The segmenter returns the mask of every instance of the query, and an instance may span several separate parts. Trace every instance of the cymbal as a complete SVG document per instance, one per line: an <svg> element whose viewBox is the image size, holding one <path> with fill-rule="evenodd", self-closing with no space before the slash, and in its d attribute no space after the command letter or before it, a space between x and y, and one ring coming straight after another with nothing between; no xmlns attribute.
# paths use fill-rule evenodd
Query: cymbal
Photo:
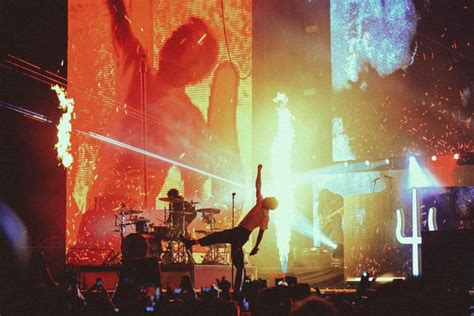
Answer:
<svg viewBox="0 0 474 316"><path fill-rule="evenodd" d="M126 203L121 202L119 206L111 210L114 211L118 211L124 209L126 205L124 204Z"/></svg>
<svg viewBox="0 0 474 316"><path fill-rule="evenodd" d="M218 214L220 213L220 209L212 208L204 208L202 209L198 209L197 212L205 213L210 214Z"/></svg>
<svg viewBox="0 0 474 316"><path fill-rule="evenodd" d="M130 215L143 213L143 211L142 210L138 210L128 209L130 210L125 210L124 213L126 215Z"/></svg>
<svg viewBox="0 0 474 316"><path fill-rule="evenodd" d="M193 231L196 233L205 234L210 234L214 232L218 232L224 230L221 228L215 228L211 231L212 230L197 230Z"/></svg>
<svg viewBox="0 0 474 316"><path fill-rule="evenodd" d="M159 198L160 201L172 203L182 203L186 202L185 200L181 199L165 197L161 197L163 198Z"/></svg>
<svg viewBox="0 0 474 316"><path fill-rule="evenodd" d="M204 230L195 230L195 233L206 234L210 234L211 232L212 231Z"/></svg>
<svg viewBox="0 0 474 316"><path fill-rule="evenodd" d="M132 219L133 224L134 223L139 222L150 222L150 220L145 218L136 218Z"/></svg>
<svg viewBox="0 0 474 316"><path fill-rule="evenodd" d="M171 213L169 214L176 213L182 215L190 215L195 214L194 212L180 211L169 210L168 212Z"/></svg>

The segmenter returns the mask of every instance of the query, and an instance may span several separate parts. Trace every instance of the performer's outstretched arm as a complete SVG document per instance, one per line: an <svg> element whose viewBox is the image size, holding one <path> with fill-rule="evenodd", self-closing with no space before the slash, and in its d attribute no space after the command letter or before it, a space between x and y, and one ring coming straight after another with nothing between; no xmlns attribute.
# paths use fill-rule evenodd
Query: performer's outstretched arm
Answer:
<svg viewBox="0 0 474 316"><path fill-rule="evenodd" d="M263 199L263 197L261 193L261 170L263 166L260 163L258 166L256 181L255 183L256 191L256 197L257 201Z"/></svg>
<svg viewBox="0 0 474 316"><path fill-rule="evenodd" d="M110 14L111 22L111 32L116 60L115 77L116 86L115 89L115 97L118 103L126 103L132 107L138 108L141 103L140 94L141 89L140 70L145 71L148 77L150 73L144 67L149 68L144 48L140 43L133 33L131 26L131 22L124 4L123 0L106 0L107 6Z"/></svg>
<svg viewBox="0 0 474 316"><path fill-rule="evenodd" d="M264 230L260 229L258 234L256 243L251 252L250 253L251 256L255 255L255 253L256 255L259 249L259 245L261 242L263 238L264 232Z"/></svg>
<svg viewBox="0 0 474 316"><path fill-rule="evenodd" d="M126 8L122 0L107 0L107 4L111 18L111 22L113 38L116 50L118 54L122 53L127 54L137 54L139 55L143 53L143 48L136 37L134 35L130 26L131 21L127 14Z"/></svg>

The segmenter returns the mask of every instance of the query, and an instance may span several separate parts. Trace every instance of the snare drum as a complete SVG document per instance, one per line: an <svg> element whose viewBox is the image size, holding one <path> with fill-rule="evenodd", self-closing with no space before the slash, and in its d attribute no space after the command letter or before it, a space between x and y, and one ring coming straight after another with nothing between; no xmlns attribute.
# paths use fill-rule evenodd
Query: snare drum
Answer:
<svg viewBox="0 0 474 316"><path fill-rule="evenodd" d="M162 251L161 246L161 242L152 235L146 234L133 233L128 235L123 241L122 250L122 256L127 259L138 257L152 257L154 256L159 257Z"/></svg>

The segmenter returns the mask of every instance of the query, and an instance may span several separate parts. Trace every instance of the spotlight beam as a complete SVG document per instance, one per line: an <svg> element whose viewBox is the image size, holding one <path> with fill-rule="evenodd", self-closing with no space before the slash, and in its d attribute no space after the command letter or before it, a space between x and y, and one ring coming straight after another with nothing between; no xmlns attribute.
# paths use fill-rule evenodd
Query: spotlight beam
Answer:
<svg viewBox="0 0 474 316"><path fill-rule="evenodd" d="M298 233L312 240L316 239L320 242L332 248L333 249L337 249L337 244L329 238L320 230L316 235L313 230L313 224L303 215L299 212L294 212L292 224L292 229Z"/></svg>

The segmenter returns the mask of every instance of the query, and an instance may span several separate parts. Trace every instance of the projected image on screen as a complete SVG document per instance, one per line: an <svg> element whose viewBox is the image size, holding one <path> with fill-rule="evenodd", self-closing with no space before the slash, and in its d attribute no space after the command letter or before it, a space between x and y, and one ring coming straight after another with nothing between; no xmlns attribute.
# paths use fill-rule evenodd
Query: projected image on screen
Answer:
<svg viewBox="0 0 474 316"><path fill-rule="evenodd" d="M472 149L474 71L472 65L474 50L472 43L474 29L472 19L474 7L464 1L446 2L405 0L401 1L331 1L331 56L334 115L333 124L333 160L340 161L404 156L408 153L425 154L446 154Z"/></svg>
<svg viewBox="0 0 474 316"><path fill-rule="evenodd" d="M114 255L120 248L120 235L117 231L115 216L124 208L136 211L134 216L143 218L147 225L163 225L166 220L162 210L169 205L159 200L172 188L176 188L184 199L198 201L208 207L217 205L222 208L231 192L237 192L249 171L251 136L251 76L245 76L251 69L252 52L251 1L227 4L223 18L220 4L203 1L178 1L172 2L107 0L100 3L69 0L68 90L76 102L75 124L79 130L94 132L95 138L79 134L72 141L75 164L68 174L67 236L68 261L98 264Z"/></svg>

